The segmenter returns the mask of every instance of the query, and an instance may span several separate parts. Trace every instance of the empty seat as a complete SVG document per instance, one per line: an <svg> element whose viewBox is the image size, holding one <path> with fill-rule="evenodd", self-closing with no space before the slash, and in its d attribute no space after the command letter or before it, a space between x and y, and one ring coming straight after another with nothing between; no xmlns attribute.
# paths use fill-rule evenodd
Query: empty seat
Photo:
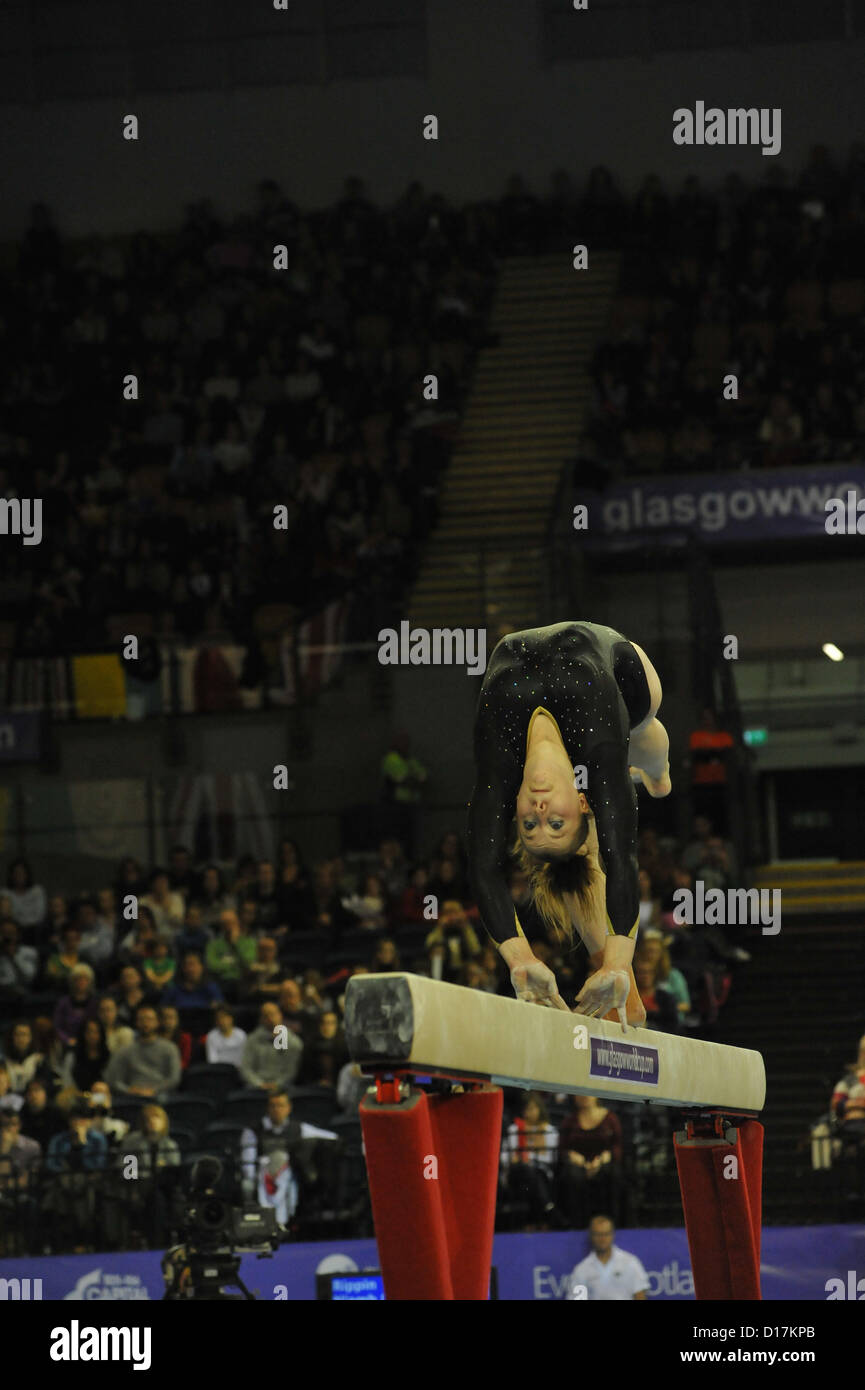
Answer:
<svg viewBox="0 0 865 1390"><path fill-rule="evenodd" d="M227 1122L234 1122L253 1127L258 1124L265 1111L268 1095L266 1091L244 1088L228 1094L222 1105L221 1116Z"/></svg>
<svg viewBox="0 0 865 1390"><path fill-rule="evenodd" d="M202 1063L189 1066L184 1074L183 1083L183 1094L192 1093L207 1097L219 1105L231 1091L238 1090L242 1081L239 1073L233 1065L221 1063L213 1064Z"/></svg>
<svg viewBox="0 0 865 1390"><path fill-rule="evenodd" d="M168 1098L163 1103L173 1129L174 1122L187 1128L193 1133L198 1132L208 1123L217 1116L217 1102L208 1096L182 1093Z"/></svg>

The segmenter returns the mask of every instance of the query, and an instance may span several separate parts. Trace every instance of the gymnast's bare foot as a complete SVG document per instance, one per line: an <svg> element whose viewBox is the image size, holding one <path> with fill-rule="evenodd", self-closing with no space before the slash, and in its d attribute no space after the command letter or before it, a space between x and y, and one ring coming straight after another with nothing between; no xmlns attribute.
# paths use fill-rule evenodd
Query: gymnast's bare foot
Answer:
<svg viewBox="0 0 865 1390"><path fill-rule="evenodd" d="M653 779L644 770L634 767L629 768L631 779L636 782L641 782L652 797L658 799L669 795L672 789L671 779L669 773L669 761L661 778Z"/></svg>

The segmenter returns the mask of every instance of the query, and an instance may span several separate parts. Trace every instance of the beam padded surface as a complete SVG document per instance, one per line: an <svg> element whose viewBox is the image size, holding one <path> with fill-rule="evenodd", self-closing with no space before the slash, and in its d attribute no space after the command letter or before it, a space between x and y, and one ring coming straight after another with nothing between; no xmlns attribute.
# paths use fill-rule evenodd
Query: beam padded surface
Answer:
<svg viewBox="0 0 865 1390"><path fill-rule="evenodd" d="M346 991L345 1032L351 1057L367 1069L399 1069L455 1079L474 1079L544 1091L589 1094L608 1099L627 1099L732 1113L758 1114L765 1101L765 1069L759 1052L643 1029L622 1030L618 1023L599 1021L405 973L385 973L352 977Z"/></svg>

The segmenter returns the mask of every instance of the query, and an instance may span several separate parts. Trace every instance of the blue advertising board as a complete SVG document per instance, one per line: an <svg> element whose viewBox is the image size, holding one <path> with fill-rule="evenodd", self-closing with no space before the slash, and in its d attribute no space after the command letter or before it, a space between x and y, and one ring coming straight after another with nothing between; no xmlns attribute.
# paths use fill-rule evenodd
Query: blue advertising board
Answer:
<svg viewBox="0 0 865 1390"><path fill-rule="evenodd" d="M798 1301L849 1298L865 1301L865 1226L839 1225L767 1228L763 1233L762 1284L764 1300ZM23 1297L73 1301L162 1299L164 1289L159 1252L57 1256L0 1260L0 1300ZM493 1263L498 1269L498 1298L510 1301L566 1299L572 1270L590 1250L585 1231L541 1234L500 1234L495 1237ZM242 1258L241 1278L262 1300L315 1300L317 1273L347 1274L378 1269L376 1242L371 1239L283 1245L272 1259ZM693 1285L685 1231L674 1229L621 1229L616 1236L616 1245L640 1258L647 1275L649 1300L693 1300Z"/></svg>
<svg viewBox="0 0 865 1390"><path fill-rule="evenodd" d="M827 536L827 502L836 498L843 504L844 517L858 534L865 534L865 507L857 511L858 502L865 499L865 466L857 461L835 465L698 474L680 474L647 478L625 478L609 486L603 493L575 488L572 501L586 508L586 517L574 513L575 538L589 548L614 549L645 541L655 534L660 540L691 532L711 546L744 541Z"/></svg>

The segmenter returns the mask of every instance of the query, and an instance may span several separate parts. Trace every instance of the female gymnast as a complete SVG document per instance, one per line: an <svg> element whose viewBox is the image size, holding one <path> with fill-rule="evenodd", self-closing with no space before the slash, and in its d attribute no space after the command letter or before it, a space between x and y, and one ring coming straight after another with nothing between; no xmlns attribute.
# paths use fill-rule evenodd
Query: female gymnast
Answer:
<svg viewBox="0 0 865 1390"><path fill-rule="evenodd" d="M474 733L476 780L469 812L468 839L471 882L483 921L509 968L518 999L566 1009L552 972L535 957L525 937L505 880L509 859L525 870L538 914L563 942L580 935L588 949L593 971L577 998L576 1013L619 1019L623 1027L646 1019L631 967L639 918L636 782L641 782L654 798L670 794L668 735L656 717L662 694L659 676L643 650L614 629L588 622L569 622L507 634L493 650L480 691Z"/></svg>

